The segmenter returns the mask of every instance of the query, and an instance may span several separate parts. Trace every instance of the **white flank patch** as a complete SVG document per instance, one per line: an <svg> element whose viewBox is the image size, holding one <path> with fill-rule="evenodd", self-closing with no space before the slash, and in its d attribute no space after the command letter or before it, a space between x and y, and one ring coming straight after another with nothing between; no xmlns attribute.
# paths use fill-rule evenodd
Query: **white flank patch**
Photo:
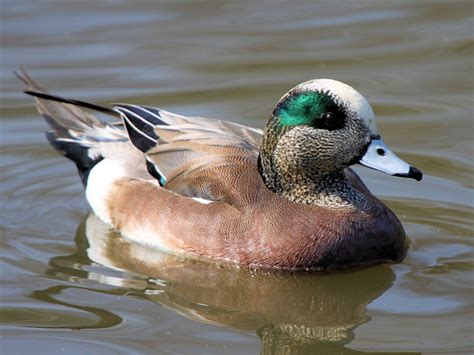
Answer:
<svg viewBox="0 0 474 355"><path fill-rule="evenodd" d="M360 93L350 86L342 82L330 79L318 79L314 80L311 80L298 85L297 88L308 90L329 91L337 99L350 110L356 113L367 125L373 134L378 134L374 113L369 103Z"/></svg>
<svg viewBox="0 0 474 355"><path fill-rule="evenodd" d="M95 166L90 172L87 183L86 192L86 197L95 214L103 221L110 225L111 221L108 208L106 204L106 201L113 183L119 179L126 176L125 171L120 161L109 159L104 159Z"/></svg>
<svg viewBox="0 0 474 355"><path fill-rule="evenodd" d="M214 202L214 201L201 198L196 197L192 197L192 199L202 204L209 204L213 202Z"/></svg>

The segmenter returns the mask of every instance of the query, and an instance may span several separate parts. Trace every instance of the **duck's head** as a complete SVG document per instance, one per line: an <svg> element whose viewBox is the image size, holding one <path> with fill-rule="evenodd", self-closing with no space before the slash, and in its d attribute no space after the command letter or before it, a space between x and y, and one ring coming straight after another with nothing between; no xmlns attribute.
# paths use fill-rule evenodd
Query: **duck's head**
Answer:
<svg viewBox="0 0 474 355"><path fill-rule="evenodd" d="M351 165L358 163L391 175L421 180L423 173L397 157L385 144L377 131L374 113L366 99L353 88L341 82L328 79L319 79L305 82L292 89L279 100L268 122L261 147L259 168L266 182L273 189L278 190L279 180L285 175L285 179L319 177L323 175L329 176Z"/></svg>

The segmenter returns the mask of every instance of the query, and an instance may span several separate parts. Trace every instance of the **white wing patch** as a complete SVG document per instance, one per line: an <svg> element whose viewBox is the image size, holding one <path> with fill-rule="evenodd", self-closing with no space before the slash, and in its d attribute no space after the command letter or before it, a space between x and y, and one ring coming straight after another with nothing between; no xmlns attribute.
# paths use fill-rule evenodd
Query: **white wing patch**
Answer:
<svg viewBox="0 0 474 355"><path fill-rule="evenodd" d="M214 201L202 198L196 197L192 197L192 199L202 204L209 204L214 202Z"/></svg>

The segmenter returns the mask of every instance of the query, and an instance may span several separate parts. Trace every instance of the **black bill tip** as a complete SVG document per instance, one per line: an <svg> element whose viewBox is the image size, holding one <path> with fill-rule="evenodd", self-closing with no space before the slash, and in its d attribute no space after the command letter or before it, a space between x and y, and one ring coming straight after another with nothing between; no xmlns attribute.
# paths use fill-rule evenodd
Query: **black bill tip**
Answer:
<svg viewBox="0 0 474 355"><path fill-rule="evenodd" d="M414 167L410 166L409 172L407 173L399 174L395 174L394 176L410 178L412 178L418 181L421 181L423 176L423 175L422 171Z"/></svg>

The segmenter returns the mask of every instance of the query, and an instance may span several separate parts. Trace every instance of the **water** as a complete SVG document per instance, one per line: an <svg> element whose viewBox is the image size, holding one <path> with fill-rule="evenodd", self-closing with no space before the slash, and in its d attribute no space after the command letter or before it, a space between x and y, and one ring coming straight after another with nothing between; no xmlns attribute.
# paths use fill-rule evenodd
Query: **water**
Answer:
<svg viewBox="0 0 474 355"><path fill-rule="evenodd" d="M309 1L247 1L233 2L195 1L129 2L117 0L101 1L50 1L34 2L2 0L1 101L1 192L2 324L0 350L7 354L38 354L131 353L239 354L244 353L353 353L359 352L466 353L473 351L473 138L473 2L405 1L388 3L376 1L315 2ZM382 135L396 153L426 173L422 183L395 178L362 168L357 169L369 187L393 209L404 224L412 245L403 263L328 275L272 273L213 266L174 258L127 243L90 214L73 164L58 155L48 144L42 132L47 128L11 71L21 66L27 68L33 77L56 93L102 104L120 102L155 105L179 113L217 117L261 128L278 97L295 85L310 78L327 77L347 82L363 93L373 105Z"/></svg>

